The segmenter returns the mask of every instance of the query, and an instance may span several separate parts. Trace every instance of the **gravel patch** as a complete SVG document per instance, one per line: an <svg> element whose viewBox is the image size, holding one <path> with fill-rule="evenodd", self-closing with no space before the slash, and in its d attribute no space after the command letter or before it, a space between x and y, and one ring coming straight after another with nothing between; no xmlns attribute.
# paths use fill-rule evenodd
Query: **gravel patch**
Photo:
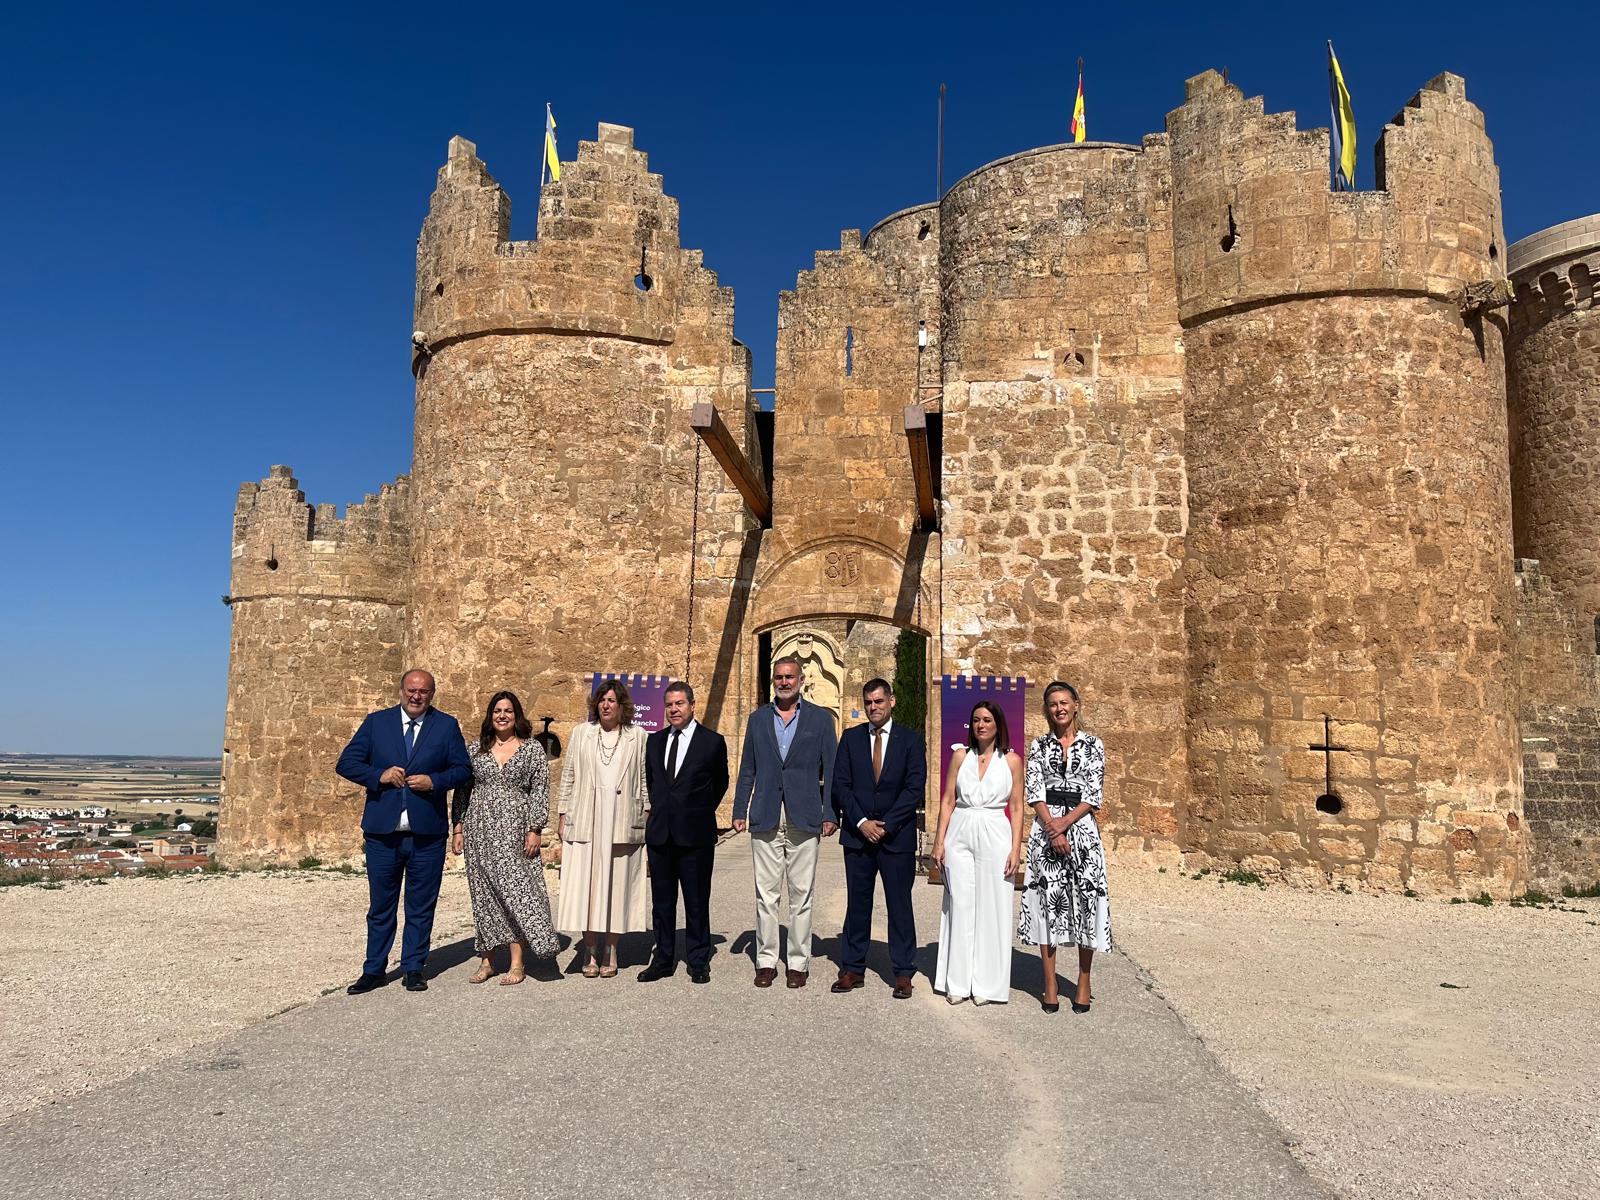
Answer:
<svg viewBox="0 0 1600 1200"><path fill-rule="evenodd" d="M1594 1027L1600 1004L1600 903L1560 900L1566 911L1427 902L1391 896L1268 889L1178 875L1122 872L1112 882L1117 942L1156 980L1158 990L1228 1069L1298 1141L1295 1150L1309 1169L1349 1197L1458 1197L1466 1192L1498 1198L1600 1196L1600 1042Z"/></svg>
<svg viewBox="0 0 1600 1200"><path fill-rule="evenodd" d="M31 886L0 889L0 1116L0 1120L63 1097L119 1080L171 1056L307 1002L356 978L364 952L367 889L364 875L294 871L70 882L58 890ZM464 872L446 873L434 930L435 948L471 934L470 906Z"/></svg>

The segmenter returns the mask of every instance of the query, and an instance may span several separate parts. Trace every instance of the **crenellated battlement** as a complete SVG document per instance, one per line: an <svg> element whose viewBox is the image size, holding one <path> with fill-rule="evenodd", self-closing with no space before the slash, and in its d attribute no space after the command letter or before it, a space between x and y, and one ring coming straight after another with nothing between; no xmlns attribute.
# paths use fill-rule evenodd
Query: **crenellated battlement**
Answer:
<svg viewBox="0 0 1600 1200"><path fill-rule="evenodd" d="M576 159L563 165L561 180L547 182L540 197L537 240L509 241L510 199L465 138L453 137L418 242L412 369L420 372L432 356L461 341L494 333L581 333L662 345L674 341L690 288L697 304L707 288L721 290L699 253L680 248L678 203L664 192L661 176L649 172L647 155L635 148L631 128L601 123L596 140L580 142Z"/></svg>
<svg viewBox="0 0 1600 1200"><path fill-rule="evenodd" d="M404 582L410 551L410 480L404 475L354 504L340 517L334 504L309 505L290 468L278 464L263 481L241 484L235 506L231 602L286 596L345 597L404 604L407 592Z"/></svg>
<svg viewBox="0 0 1600 1200"><path fill-rule="evenodd" d="M1172 148L1174 231L1181 316L1187 326L1211 314L1288 297L1406 291L1450 301L1469 283L1501 278L1503 249L1498 174L1481 112L1467 100L1463 79L1446 72L1429 81L1384 129L1375 148L1377 192L1332 192L1329 182L1330 134L1327 128L1299 130L1293 113L1266 113L1261 97L1248 98L1212 70L1187 81L1185 103L1166 119Z"/></svg>
<svg viewBox="0 0 1600 1200"><path fill-rule="evenodd" d="M1512 330L1518 337L1526 336L1556 317L1595 307L1597 286L1600 281L1600 213L1557 225L1524 238L1512 246L1508 254L1508 269L1518 302L1512 308Z"/></svg>

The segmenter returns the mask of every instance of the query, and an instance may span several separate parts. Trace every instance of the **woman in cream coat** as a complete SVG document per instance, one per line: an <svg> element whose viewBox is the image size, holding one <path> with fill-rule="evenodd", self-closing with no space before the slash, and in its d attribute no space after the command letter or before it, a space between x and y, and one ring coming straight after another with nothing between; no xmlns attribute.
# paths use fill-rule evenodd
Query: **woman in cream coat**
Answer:
<svg viewBox="0 0 1600 1200"><path fill-rule="evenodd" d="M646 930L645 828L647 796L645 784L645 731L633 723L634 707L621 680L601 681L589 701L589 721L573 730L563 762L558 824L562 856L556 925L563 932L582 937L583 976L611 978L617 974L617 945L619 934ZM597 960L596 944L602 934L606 945L604 964Z"/></svg>

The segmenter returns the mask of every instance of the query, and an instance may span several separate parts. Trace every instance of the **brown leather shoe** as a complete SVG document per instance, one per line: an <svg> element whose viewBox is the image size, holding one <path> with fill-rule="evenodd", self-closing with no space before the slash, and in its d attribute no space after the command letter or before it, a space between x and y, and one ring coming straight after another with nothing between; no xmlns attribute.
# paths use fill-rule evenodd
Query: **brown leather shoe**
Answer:
<svg viewBox="0 0 1600 1200"><path fill-rule="evenodd" d="M831 986L830 990L835 993L843 993L864 987L864 979L862 975L847 971L841 970L836 980Z"/></svg>
<svg viewBox="0 0 1600 1200"><path fill-rule="evenodd" d="M761 988L767 988L773 985L776 975L776 969L768 967L757 968L754 979L754 986Z"/></svg>
<svg viewBox="0 0 1600 1200"><path fill-rule="evenodd" d="M907 999L911 997L914 987L912 979L907 976L897 976L891 996L896 999Z"/></svg>
<svg viewBox="0 0 1600 1200"><path fill-rule="evenodd" d="M786 986L790 989L796 989L805 987L808 980L808 972L788 969L786 979Z"/></svg>

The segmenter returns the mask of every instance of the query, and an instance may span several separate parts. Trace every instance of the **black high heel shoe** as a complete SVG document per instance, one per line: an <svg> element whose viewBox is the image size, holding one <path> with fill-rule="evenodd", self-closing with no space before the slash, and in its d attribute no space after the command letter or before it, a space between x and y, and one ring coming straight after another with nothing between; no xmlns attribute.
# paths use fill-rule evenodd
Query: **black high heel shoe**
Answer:
<svg viewBox="0 0 1600 1200"><path fill-rule="evenodd" d="M1092 993L1091 991L1090 1003L1079 1003L1076 999L1076 985L1075 987L1074 998L1071 1004L1072 1011L1076 1014L1081 1014L1089 1012L1092 1002Z"/></svg>
<svg viewBox="0 0 1600 1200"><path fill-rule="evenodd" d="M1049 1013L1055 1013L1059 1012L1060 1006L1059 1001L1055 1002L1049 1002L1041 1001L1041 1007L1044 1012Z"/></svg>

